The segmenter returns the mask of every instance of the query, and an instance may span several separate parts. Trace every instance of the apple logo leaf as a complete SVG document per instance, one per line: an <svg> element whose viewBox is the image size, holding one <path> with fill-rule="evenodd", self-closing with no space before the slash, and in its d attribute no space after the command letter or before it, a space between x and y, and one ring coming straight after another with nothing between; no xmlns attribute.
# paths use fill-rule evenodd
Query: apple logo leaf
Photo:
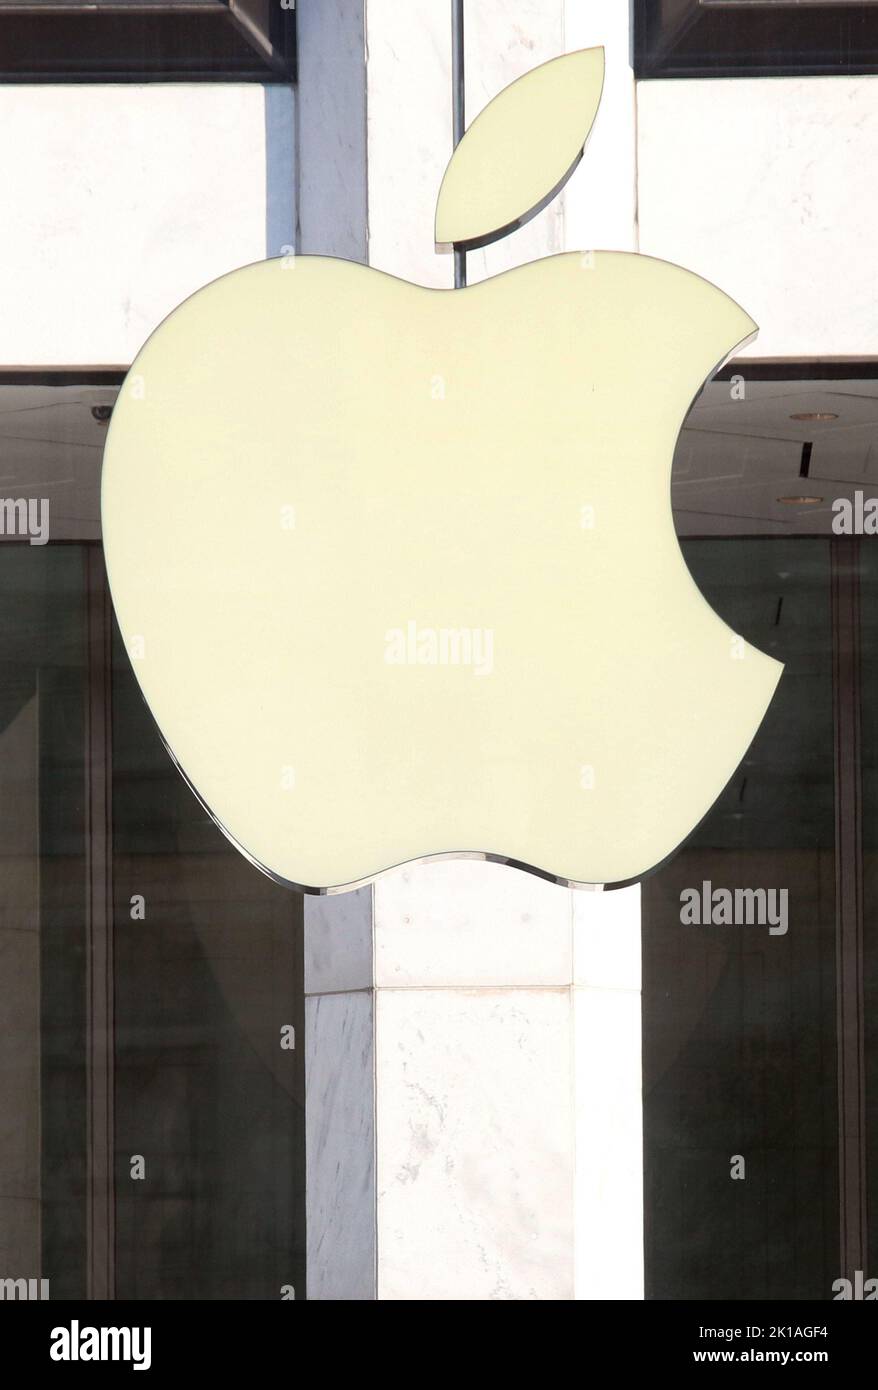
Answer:
<svg viewBox="0 0 878 1390"><path fill-rule="evenodd" d="M577 168L600 103L604 77L604 48L598 47L570 53L542 64L503 89L478 115L452 154L439 191L435 223L435 242L438 251L470 250L490 244L527 223L554 198Z"/></svg>

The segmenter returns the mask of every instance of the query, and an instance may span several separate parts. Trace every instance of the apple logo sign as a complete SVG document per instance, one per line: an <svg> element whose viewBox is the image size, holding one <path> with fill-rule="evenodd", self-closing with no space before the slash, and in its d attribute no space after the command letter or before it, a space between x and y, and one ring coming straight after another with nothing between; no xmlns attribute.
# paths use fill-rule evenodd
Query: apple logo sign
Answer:
<svg viewBox="0 0 878 1390"><path fill-rule="evenodd" d="M682 267L634 253L598 251L550 256L460 290L431 290L344 260L309 255L274 259L232 272L191 296L155 330L131 367L111 420L101 482L106 565L118 622L143 693L176 763L233 844L273 878L310 891L340 891L411 859L463 854L505 860L568 884L620 883L640 876L670 855L706 813L740 762L766 711L783 667L736 636L711 609L691 578L674 534L669 478L676 439L693 397L719 364L757 331L752 319L722 291ZM545 63L505 89L472 124L449 162L437 204L436 243L446 246L481 246L522 224L560 188L579 161L601 97L604 50L593 48Z"/></svg>

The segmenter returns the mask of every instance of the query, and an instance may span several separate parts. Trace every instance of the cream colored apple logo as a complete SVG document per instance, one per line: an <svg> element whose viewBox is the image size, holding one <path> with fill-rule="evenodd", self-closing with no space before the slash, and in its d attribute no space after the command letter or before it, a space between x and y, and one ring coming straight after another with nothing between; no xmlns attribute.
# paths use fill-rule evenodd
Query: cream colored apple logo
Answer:
<svg viewBox="0 0 878 1390"><path fill-rule="evenodd" d="M628 253L558 254L460 291L431 291L356 264L316 256L267 261L229 274L186 300L147 341L121 391L106 445L102 500L105 553L117 617L145 697L180 768L228 836L253 862L278 879L311 890L352 886L406 860L462 853L505 859L569 883L615 883L642 875L677 847L714 802L758 730L782 667L743 642L712 612L688 573L674 533L668 484L675 441L692 397L721 360L756 331L748 314L718 289L678 266ZM450 162L438 203L436 241L471 246L503 234L545 203L578 162L600 98L604 54L598 48L559 58L512 84L475 121Z"/></svg>

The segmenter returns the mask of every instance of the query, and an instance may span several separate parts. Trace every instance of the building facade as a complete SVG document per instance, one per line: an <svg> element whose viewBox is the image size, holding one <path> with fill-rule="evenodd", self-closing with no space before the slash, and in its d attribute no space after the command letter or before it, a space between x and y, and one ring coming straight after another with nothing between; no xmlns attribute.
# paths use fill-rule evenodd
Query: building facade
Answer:
<svg viewBox="0 0 878 1390"><path fill-rule="evenodd" d="M454 262L433 247L434 202L453 144L452 7L443 0L300 0L291 4L206 4L184 22L169 4L134 18L73 4L54 16L0 4L0 87L6 199L0 226L0 468L5 532L0 550L0 1109L0 1278L48 1279L52 1298L507 1300L833 1298L833 1281L878 1269L878 1056L876 1052L875 755L871 708L878 592L867 501L878 484L878 303L868 175L878 156L878 5L815 5L793 23L787 6L609 0L478 0L463 7L466 122L508 83L555 55L601 44L607 56L603 102L583 160L558 199L511 237L467 256L468 283L565 250L621 249L670 260L721 286L757 320L761 332L698 396L679 436L671 496L686 560L704 595L735 630L787 664L778 698L738 774L689 842L643 884L575 891L508 865L467 858L401 866L351 894L302 897L273 883L235 853L180 778L141 700L113 621L99 541L102 440L127 368L149 333L189 294L227 272L269 256L330 255L450 292Z"/></svg>

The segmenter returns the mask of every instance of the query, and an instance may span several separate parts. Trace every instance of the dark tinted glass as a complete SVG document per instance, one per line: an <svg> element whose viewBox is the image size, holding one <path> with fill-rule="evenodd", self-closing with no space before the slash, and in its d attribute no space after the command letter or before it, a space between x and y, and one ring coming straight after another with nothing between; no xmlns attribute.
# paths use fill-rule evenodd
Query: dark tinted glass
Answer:
<svg viewBox="0 0 878 1390"><path fill-rule="evenodd" d="M875 0L634 0L635 70L638 78L678 77L805 75L841 75L878 71L878 5Z"/></svg>
<svg viewBox="0 0 878 1390"><path fill-rule="evenodd" d="M117 637L113 663L113 796L115 916L117 1294L118 1298L277 1299L290 1287L304 1297L304 1119L301 898L259 873L231 846L181 778L160 739Z"/></svg>
<svg viewBox="0 0 878 1390"><path fill-rule="evenodd" d="M98 546L4 543L0 547L0 1280L48 1280L50 1298L269 1299L304 1295L304 1200L302 899L268 880L233 850L187 787L163 747L119 644L110 663L107 598ZM25 1298L26 1283L5 1296Z"/></svg>
<svg viewBox="0 0 878 1390"><path fill-rule="evenodd" d="M84 547L0 544L0 1278L48 1280L53 1300L86 1296L86 1115L87 1111L86 1006L87 902L85 796L86 737L85 696L87 680Z"/></svg>
<svg viewBox="0 0 878 1390"><path fill-rule="evenodd" d="M0 0L0 78L6 82L135 81L151 78L162 81L186 80L291 81L294 70L295 21L293 8L283 8L279 0L169 0Z"/></svg>
<svg viewBox="0 0 878 1390"><path fill-rule="evenodd" d="M878 713L878 556L875 551L875 539L859 541L861 588L860 596L861 638L860 662L862 679L860 710L862 750L863 923L864 1023L867 1199L868 1225L868 1268L865 1275L874 1277L878 1267Z"/></svg>
<svg viewBox="0 0 878 1390"><path fill-rule="evenodd" d="M834 792L830 546L825 540L764 539L683 541L686 560L704 596L736 633L787 664L777 694L749 753L709 815L672 861L643 883L643 1046L647 1297L654 1299L826 1299L839 1272L836 1071ZM782 932L781 898L765 897L765 923L744 924L681 922L681 893L696 889L700 901L720 889L787 890L786 932Z"/></svg>

